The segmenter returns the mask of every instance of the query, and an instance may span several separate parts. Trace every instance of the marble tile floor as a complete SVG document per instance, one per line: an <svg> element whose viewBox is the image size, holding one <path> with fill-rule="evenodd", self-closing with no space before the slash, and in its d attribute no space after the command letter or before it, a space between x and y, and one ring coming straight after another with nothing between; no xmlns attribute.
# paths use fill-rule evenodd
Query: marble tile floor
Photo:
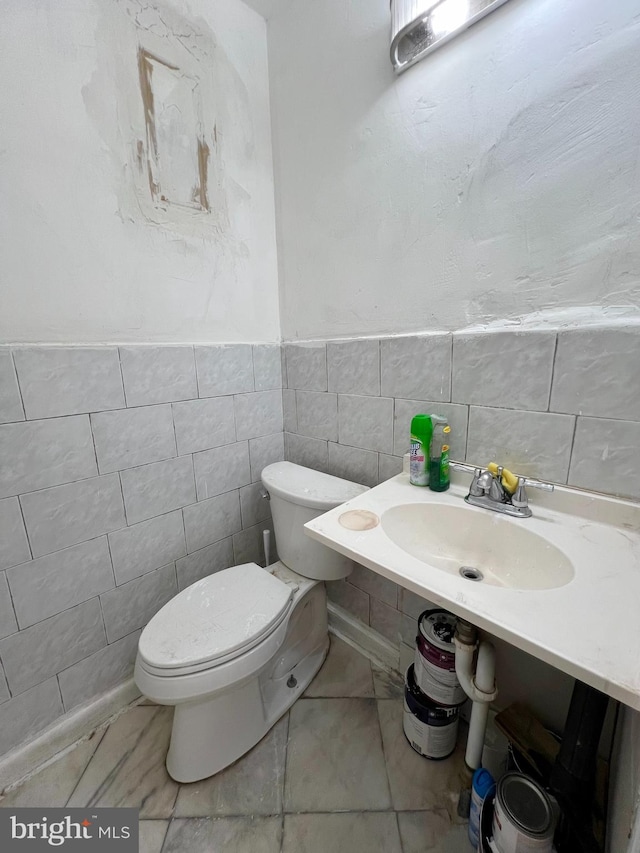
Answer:
<svg viewBox="0 0 640 853"><path fill-rule="evenodd" d="M454 756L441 762L428 761L411 750L402 732L402 685L398 678L381 670L345 642L333 636L326 663L302 697L261 742L235 764L210 779L191 784L177 785L166 773L164 762L170 734L172 709L143 702L130 708L113 722L1 799L0 807L37 806L126 806L140 809L140 853L468 853L467 826L456 815L464 746L462 736Z"/></svg>

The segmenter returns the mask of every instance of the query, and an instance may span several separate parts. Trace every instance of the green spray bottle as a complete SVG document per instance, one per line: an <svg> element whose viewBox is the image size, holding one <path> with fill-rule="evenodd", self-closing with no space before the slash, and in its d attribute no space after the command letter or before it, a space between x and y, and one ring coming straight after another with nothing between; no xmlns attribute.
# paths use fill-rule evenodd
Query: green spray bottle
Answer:
<svg viewBox="0 0 640 853"><path fill-rule="evenodd" d="M449 475L449 437L452 429L444 419L440 418L434 426L430 451L429 468L429 488L434 491L440 492L448 489L450 484Z"/></svg>
<svg viewBox="0 0 640 853"><path fill-rule="evenodd" d="M411 422L410 467L410 483L419 486L429 486L429 456L433 426L431 416L426 414L418 414L413 417Z"/></svg>

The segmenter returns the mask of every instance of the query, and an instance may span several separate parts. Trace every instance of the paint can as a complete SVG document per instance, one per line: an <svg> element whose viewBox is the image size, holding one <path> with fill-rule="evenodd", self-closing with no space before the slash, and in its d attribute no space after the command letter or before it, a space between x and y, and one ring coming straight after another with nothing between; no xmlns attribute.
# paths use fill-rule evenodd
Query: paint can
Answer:
<svg viewBox="0 0 640 853"><path fill-rule="evenodd" d="M418 635L416 639L415 663L415 679L418 686L435 704L446 706L452 706L462 704L467 698L458 680L455 670L455 646L453 642L457 621L457 617L442 608L423 611L418 621Z"/></svg>
<svg viewBox="0 0 640 853"><path fill-rule="evenodd" d="M459 706L440 707L423 694L415 682L413 663L407 670L405 683L403 721L403 731L413 749L424 757L435 760L447 758L454 750L456 745L459 713Z"/></svg>
<svg viewBox="0 0 640 853"><path fill-rule="evenodd" d="M518 773L508 773L498 782L495 795L492 828L494 845L500 853L551 853L553 846L553 838L555 823L552 805L548 795L532 778Z"/></svg>

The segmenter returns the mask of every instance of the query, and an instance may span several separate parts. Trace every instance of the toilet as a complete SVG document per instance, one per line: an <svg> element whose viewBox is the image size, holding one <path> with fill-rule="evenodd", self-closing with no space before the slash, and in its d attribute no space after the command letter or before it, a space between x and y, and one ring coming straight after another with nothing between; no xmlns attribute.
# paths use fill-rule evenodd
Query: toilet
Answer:
<svg viewBox="0 0 640 853"><path fill-rule="evenodd" d="M139 691L156 703L175 706L172 733L166 764L170 777L183 784L209 777L230 765L257 743L302 693L323 664L329 645L324 581L348 577L352 561L305 536L303 524L367 490L364 486L285 461L265 466L261 477L270 501L279 560L265 569L251 562L217 572L189 586L167 603L149 622L140 636L134 676Z"/></svg>

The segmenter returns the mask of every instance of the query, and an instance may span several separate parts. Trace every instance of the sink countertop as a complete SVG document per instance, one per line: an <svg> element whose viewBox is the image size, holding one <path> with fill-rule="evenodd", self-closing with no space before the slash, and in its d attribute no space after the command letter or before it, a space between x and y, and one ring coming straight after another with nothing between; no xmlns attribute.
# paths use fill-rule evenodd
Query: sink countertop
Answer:
<svg viewBox="0 0 640 853"><path fill-rule="evenodd" d="M439 493L410 485L407 474L401 474L305 524L308 535L381 575L447 609L466 620L635 709L640 711L640 504L561 486L549 495L529 494L533 517L526 519L515 519L465 504L469 478L457 473L448 492ZM338 520L346 511L365 510L380 518L388 509L409 504L437 504L464 507L467 512L480 513L495 544L505 524L516 525L538 535L563 553L573 565L574 577L562 586L539 589L520 589L470 581L409 554L385 534L382 523L367 530L346 529Z"/></svg>

